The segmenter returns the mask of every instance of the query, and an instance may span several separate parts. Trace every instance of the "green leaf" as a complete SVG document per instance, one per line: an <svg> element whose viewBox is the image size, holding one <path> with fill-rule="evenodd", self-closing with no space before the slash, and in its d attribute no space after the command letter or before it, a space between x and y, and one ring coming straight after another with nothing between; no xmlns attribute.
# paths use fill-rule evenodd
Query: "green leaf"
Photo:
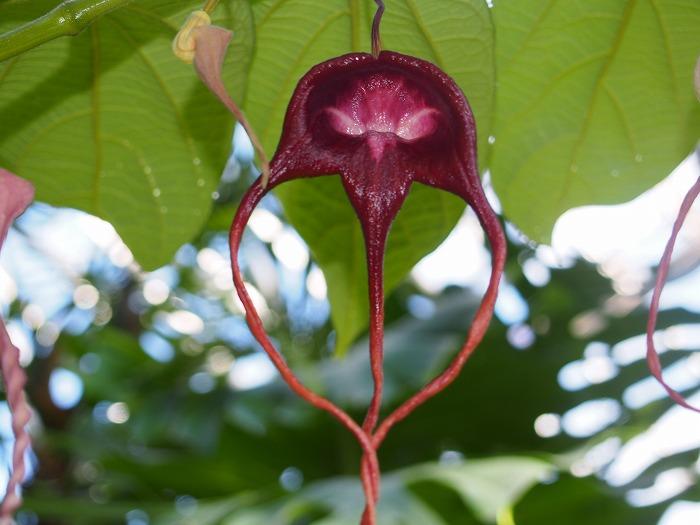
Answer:
<svg viewBox="0 0 700 525"><path fill-rule="evenodd" d="M54 205L74 207L97 215L111 222L143 266L149 270L169 262L176 250L198 233L208 216L212 194L230 150L232 119L198 81L191 66L184 65L172 55L170 43L189 12L200 7L201 1L173 2L162 0L148 0L131 4L102 18L76 37L59 39L0 64L0 164L33 181L37 188L37 199ZM252 15L246 0L228 0L219 7L214 23L233 28L235 33L226 68L226 80L235 97L242 98L253 45ZM55 6L55 0L26 0L0 4L0 33L32 19Z"/></svg>
<svg viewBox="0 0 700 525"><path fill-rule="evenodd" d="M521 525L532 525L546 523L565 523L569 525L589 525L593 522L597 525L633 525L657 523L663 511L659 506L643 508L633 508L600 481L590 478L581 479L563 475L558 481L549 485L539 485L532 488L514 508L512 522Z"/></svg>
<svg viewBox="0 0 700 525"><path fill-rule="evenodd" d="M377 521L383 525L404 525L408 523L426 525L451 525L476 522L470 516L472 508L480 517L479 523L495 523L499 515L506 511L529 489L554 469L550 464L537 459L524 457L496 457L490 459L469 461L463 464L449 467L432 463L401 470L385 476L382 481L382 496L378 506ZM358 479L339 477L314 482L293 495L273 499L258 505L252 499L245 505L237 498L202 504L202 510L213 516L217 510L216 519L179 519L174 516L156 523L183 525L191 523L218 523L221 518L224 525L254 525L262 523L280 525L294 523L313 523L317 525L357 525L365 502ZM432 490L458 494L463 500L457 506L450 504L449 509L440 505L448 500L439 496L426 500L412 489L416 484L432 484Z"/></svg>
<svg viewBox="0 0 700 525"><path fill-rule="evenodd" d="M297 81L316 63L352 51L368 51L370 46L370 22L376 5L370 0L266 0L254 5L258 41L246 104L249 118L269 151L275 150L287 105ZM482 149L490 129L494 85L493 32L488 8L483 0L397 0L388 2L382 29L384 47L432 61L452 75L468 96L479 125ZM288 218L307 242L316 260L324 271L328 283L333 322L337 332L337 352L342 353L367 324L368 308L365 259L361 230L338 179L331 177L286 185L275 191L283 204ZM386 293L390 291L422 257L438 246L458 220L464 205L453 197L416 185L391 231L386 266Z"/></svg>
<svg viewBox="0 0 700 525"><path fill-rule="evenodd" d="M427 465L413 469L408 475L409 479L413 477L433 480L453 489L464 499L465 504L474 509L477 516L486 523L494 523L521 495L543 479L553 474L554 470L551 464L538 459L526 457L504 457L467 461L460 465L448 466Z"/></svg>
<svg viewBox="0 0 700 525"><path fill-rule="evenodd" d="M494 183L507 217L534 240L547 242L557 216L571 207L587 204L610 204L629 200L661 180L690 152L700 133L700 108L693 94L692 72L700 47L700 4L694 0L593 0L586 2L536 2L511 0L496 3L493 11L497 34L498 99L491 167Z"/></svg>
<svg viewBox="0 0 700 525"><path fill-rule="evenodd" d="M43 521L46 517L68 519L72 524L87 525L98 523L105 524L123 523L125 514L134 509L134 503L106 502L98 505L91 499L68 498L64 496L58 497L47 495L41 495L41 497L31 496L25 498L23 508L41 516ZM156 505L140 503L149 508L165 507L163 504Z"/></svg>

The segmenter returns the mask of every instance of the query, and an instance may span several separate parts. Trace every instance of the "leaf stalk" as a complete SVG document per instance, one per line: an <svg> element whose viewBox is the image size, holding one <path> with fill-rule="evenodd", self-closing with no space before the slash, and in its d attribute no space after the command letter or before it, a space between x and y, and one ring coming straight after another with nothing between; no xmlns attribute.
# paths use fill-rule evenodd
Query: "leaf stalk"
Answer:
<svg viewBox="0 0 700 525"><path fill-rule="evenodd" d="M57 38L65 36L75 36L81 32L94 21L105 14L129 3L133 0L66 0L44 15L1 35L0 36L0 62L4 61Z"/></svg>
<svg viewBox="0 0 700 525"><path fill-rule="evenodd" d="M220 0L207 0L203 8L204 11L211 15L219 3Z"/></svg>

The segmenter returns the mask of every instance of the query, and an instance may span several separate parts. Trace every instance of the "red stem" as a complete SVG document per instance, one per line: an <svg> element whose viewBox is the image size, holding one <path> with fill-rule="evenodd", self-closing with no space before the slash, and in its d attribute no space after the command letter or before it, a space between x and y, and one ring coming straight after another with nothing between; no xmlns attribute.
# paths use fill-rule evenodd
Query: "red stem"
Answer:
<svg viewBox="0 0 700 525"><path fill-rule="evenodd" d="M369 433L373 431L377 423L381 406L383 390L383 345L384 311L383 265L385 242L375 243L367 241L367 260L369 291L370 317L369 340L370 365L374 382L374 392L363 426L364 430Z"/></svg>
<svg viewBox="0 0 700 525"><path fill-rule="evenodd" d="M382 401L384 381L384 350L383 346L384 332L384 259L387 235L387 224L380 220L364 220L363 227L365 239L368 278L370 323L369 330L369 346L370 364L374 387L373 394L363 425L363 429L368 435L372 434L378 422ZM380 470L378 466L373 472L366 456L362 460L362 471L372 475L373 489L378 499L380 491Z"/></svg>
<svg viewBox="0 0 700 525"><path fill-rule="evenodd" d="M664 388L672 399L678 404L693 411L700 412L700 408L690 405L683 396L667 384L663 378L663 372L653 338L656 327L659 309L660 297L667 279L676 240L686 218L694 202L700 193L700 177L689 190L683 201L659 265L656 281L650 305L646 336L647 348L647 363L652 374Z"/></svg>
<svg viewBox="0 0 700 525"><path fill-rule="evenodd" d="M380 31L381 20L385 10L384 4L382 0L375 0L377 6L377 10L374 17L372 27L372 53L375 58L378 57L382 49Z"/></svg>
<svg viewBox="0 0 700 525"><path fill-rule="evenodd" d="M267 336L261 319L247 291L241 274L237 256L245 228L253 211L262 198L275 184L271 184L266 188L262 187L259 178L245 194L237 211L231 227L229 239L230 243L231 265L235 287L246 312L246 319L251 331L292 391L312 405L331 414L356 437L363 451L362 483L366 498L365 525L374 525L376 521L376 502L378 498L378 474L379 468L376 451L367 433L345 412L329 400L315 393L302 384Z"/></svg>
<svg viewBox="0 0 700 525"><path fill-rule="evenodd" d="M275 177L274 168L271 183L267 188L263 188L259 179L246 193L240 204L231 227L230 238L231 261L234 284L245 309L247 322L253 334L290 388L298 395L312 405L331 414L356 437L363 451L361 470L361 478L366 500L366 505L361 525L376 525L376 510L380 489L380 470L377 455L377 450L392 427L405 418L419 406L443 390L456 379L464 365L484 336L491 319L506 258L506 242L499 220L488 203L481 186L462 196L470 203L487 235L492 249L492 270L489 285L475 316L465 343L456 357L446 370L396 410L372 433L378 422L383 388L383 326L384 322L383 261L388 227L382 228L376 225L382 221L364 221L363 226L366 241L370 302L370 360L374 384L374 393L362 428L345 412L330 401L308 389L300 382L266 334L263 324L245 287L238 262L237 255L246 225L253 211L264 195L279 183L283 177Z"/></svg>
<svg viewBox="0 0 700 525"><path fill-rule="evenodd" d="M488 237L492 253L492 270L489 285L474 318L466 341L456 357L444 372L434 379L425 387L400 406L382 422L373 437L373 445L377 449L385 438L388 432L394 425L407 417L417 408L449 386L457 377L468 359L483 338L491 320L498 292L498 288L505 264L507 249L505 237L499 221L486 199L483 190L479 187L468 201L471 205Z"/></svg>

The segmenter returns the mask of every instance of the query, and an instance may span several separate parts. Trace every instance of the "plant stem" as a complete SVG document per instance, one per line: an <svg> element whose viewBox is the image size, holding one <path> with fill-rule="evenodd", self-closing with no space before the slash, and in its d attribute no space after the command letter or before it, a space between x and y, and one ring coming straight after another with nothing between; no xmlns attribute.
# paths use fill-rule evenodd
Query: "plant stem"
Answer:
<svg viewBox="0 0 700 525"><path fill-rule="evenodd" d="M15 56L61 36L73 36L78 34L95 20L101 16L132 1L130 0L66 0L52 10L40 17L8 32L0 35L0 62Z"/></svg>
<svg viewBox="0 0 700 525"><path fill-rule="evenodd" d="M203 10L209 14L213 14L212 13L218 4L220 0L207 0L203 8Z"/></svg>
<svg viewBox="0 0 700 525"><path fill-rule="evenodd" d="M245 193L236 212L229 234L229 245L232 274L235 288L246 312L246 320L253 335L260 344L284 380L293 392L313 406L329 413L354 435L363 452L361 479L366 500L366 505L362 525L376 525L376 506L378 498L379 476L380 470L376 450L373 446L371 436L352 419L346 412L324 397L312 391L300 381L279 351L274 345L267 334L265 328L245 285L238 260L238 254L245 228L253 212L264 196L282 181L293 176L286 171L287 167L284 160L278 161L271 171L270 185L264 186L260 178Z"/></svg>
<svg viewBox="0 0 700 525"><path fill-rule="evenodd" d="M700 195L700 177L689 190L683 200L661 260L658 267L658 271L649 309L646 336L647 351L646 356L649 369L652 374L666 391L674 402L692 411L700 412L700 407L692 405L677 391L664 381L662 367L654 341L661 294L666 283L671 265L671 260L677 238L691 208Z"/></svg>
<svg viewBox="0 0 700 525"><path fill-rule="evenodd" d="M385 6L383 0L374 0L377 5L377 10L375 14L372 26L372 53L375 58L379 57L382 47L380 33L380 27L382 18L385 10Z"/></svg>

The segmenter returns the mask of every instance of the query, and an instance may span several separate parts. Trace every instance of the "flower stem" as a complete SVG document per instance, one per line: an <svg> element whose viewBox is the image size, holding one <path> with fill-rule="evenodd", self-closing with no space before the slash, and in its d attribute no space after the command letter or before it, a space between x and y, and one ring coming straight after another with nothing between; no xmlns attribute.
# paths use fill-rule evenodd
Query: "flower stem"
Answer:
<svg viewBox="0 0 700 525"><path fill-rule="evenodd" d="M677 391L664 381L662 366L654 342L661 295L667 280L676 241L685 220L692 206L700 194L700 179L699 177L689 190L683 200L657 271L657 275L649 309L646 335L647 351L646 355L648 366L652 374L677 404L695 412L700 412L700 407L692 405Z"/></svg>
<svg viewBox="0 0 700 525"><path fill-rule="evenodd" d="M380 27L383 14L385 10L385 6L382 0L374 0L377 5L377 11L376 11L372 26L372 53L375 58L378 57L382 49L381 39L380 34Z"/></svg>
<svg viewBox="0 0 700 525"><path fill-rule="evenodd" d="M132 0L66 0L44 15L34 20L5 33L0 36L0 62L20 54L59 37L76 35L98 18L107 13L123 6Z"/></svg>
<svg viewBox="0 0 700 525"><path fill-rule="evenodd" d="M207 0L203 8L203 10L209 14L213 14L212 13L219 3L220 0Z"/></svg>
<svg viewBox="0 0 700 525"><path fill-rule="evenodd" d="M272 169L271 184L265 188L259 178L243 196L236 213L229 233L229 244L232 274L235 287L246 313L246 320L253 335L260 344L284 380L293 392L313 406L330 414L354 435L363 452L362 474L361 479L366 500L366 505L363 517L363 525L376 525L376 507L378 496L379 465L376 450L372 444L372 437L343 410L326 398L312 391L300 381L279 351L273 344L266 332L262 321L245 286L238 259L238 253L245 228L255 208L266 194L284 178L284 162L277 162L277 170Z"/></svg>

